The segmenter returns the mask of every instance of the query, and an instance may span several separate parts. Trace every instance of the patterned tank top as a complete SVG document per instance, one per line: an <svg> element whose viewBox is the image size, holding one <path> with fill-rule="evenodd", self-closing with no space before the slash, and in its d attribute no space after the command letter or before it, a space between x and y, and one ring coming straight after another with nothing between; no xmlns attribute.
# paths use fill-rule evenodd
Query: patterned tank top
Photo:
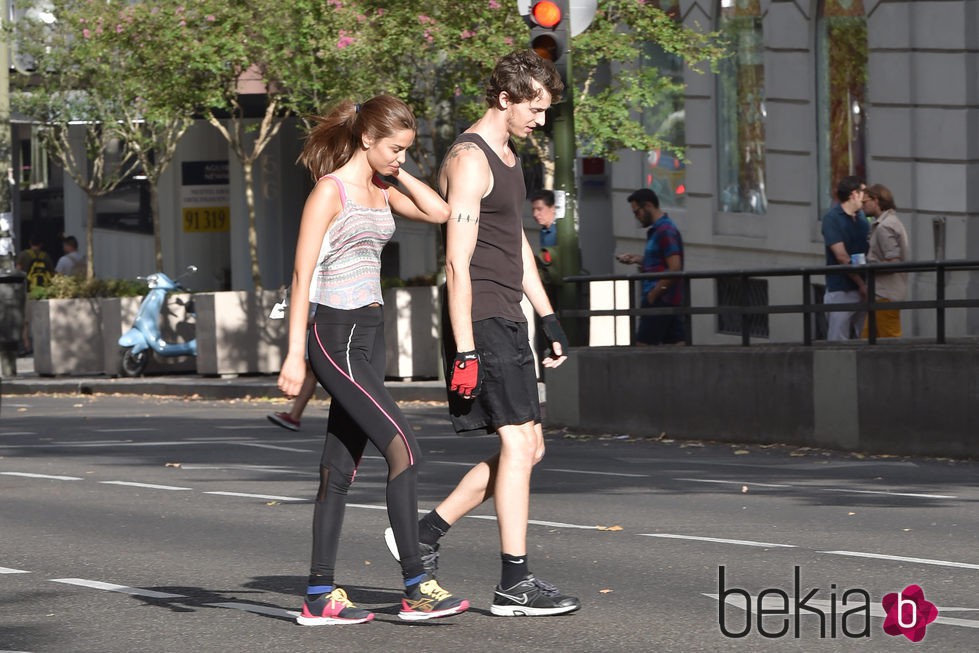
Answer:
<svg viewBox="0 0 979 653"><path fill-rule="evenodd" d="M310 301L343 310L350 310L376 303L383 303L380 279L381 251L395 231L394 219L387 201L388 193L383 189L386 205L382 208L373 208L361 206L348 198L342 181L334 175L326 175L319 179L329 178L337 184L342 205L342 209L325 234L319 252L310 287Z"/></svg>

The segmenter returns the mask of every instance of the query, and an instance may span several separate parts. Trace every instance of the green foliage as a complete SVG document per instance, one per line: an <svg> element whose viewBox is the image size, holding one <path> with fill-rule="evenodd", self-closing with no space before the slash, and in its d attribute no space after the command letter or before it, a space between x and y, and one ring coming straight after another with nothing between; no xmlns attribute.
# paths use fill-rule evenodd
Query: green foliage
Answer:
<svg viewBox="0 0 979 653"><path fill-rule="evenodd" d="M48 299L122 297L143 296L147 291L147 285L143 280L88 278L71 275L54 275L48 285L34 288L30 294L30 298L35 300Z"/></svg>

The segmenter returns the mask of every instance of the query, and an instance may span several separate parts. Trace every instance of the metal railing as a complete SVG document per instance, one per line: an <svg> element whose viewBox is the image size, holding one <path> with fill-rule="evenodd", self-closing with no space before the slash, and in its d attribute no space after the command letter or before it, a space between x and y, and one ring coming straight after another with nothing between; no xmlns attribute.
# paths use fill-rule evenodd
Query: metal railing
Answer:
<svg viewBox="0 0 979 653"><path fill-rule="evenodd" d="M560 310L562 318L588 318L602 316L684 315L686 344L692 344L692 316L732 314L741 316L741 345L750 346L750 319L751 315L801 314L804 345L811 345L813 341L813 316L829 312L867 310L868 340L871 345L877 341L875 310L934 309L936 318L936 343L945 344L946 310L956 308L979 308L979 299L950 299L946 298L947 272L979 270L979 260L936 260L913 262L779 268L761 268L730 270L642 273L623 275L572 276L564 278L563 282L578 284L578 308ZM935 273L935 299L875 302L876 277L880 274L896 272ZM864 302L826 305L812 300L814 286L812 278L835 273L843 274L855 272L865 274L868 300ZM797 304L751 305L747 302L749 281L756 278L799 277L803 302ZM643 308L636 307L635 285L643 281L664 278L679 279L683 286L684 304L680 306ZM599 281L626 281L630 283L630 307L594 310L580 308L586 284ZM729 305L691 305L691 281L696 280L716 280L735 279L740 281L741 302Z"/></svg>

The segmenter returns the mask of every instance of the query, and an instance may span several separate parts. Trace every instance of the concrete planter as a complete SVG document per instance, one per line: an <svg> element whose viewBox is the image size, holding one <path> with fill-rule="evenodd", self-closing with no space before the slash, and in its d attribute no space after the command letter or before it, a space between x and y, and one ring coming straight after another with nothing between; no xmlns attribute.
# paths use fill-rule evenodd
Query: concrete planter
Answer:
<svg viewBox="0 0 979 653"><path fill-rule="evenodd" d="M288 319L273 320L268 317L273 306L281 298L277 291L252 292L248 291L225 291L194 294L197 313L197 342L198 346L197 371L203 375L218 375L260 373L271 374L279 371L287 350Z"/></svg>
<svg viewBox="0 0 979 653"><path fill-rule="evenodd" d="M53 299L32 302L31 324L34 352L34 366L37 374L47 376L69 374L99 374L104 370L101 325L102 317L100 299L93 298Z"/></svg>
<svg viewBox="0 0 979 653"><path fill-rule="evenodd" d="M391 288L384 291L384 321L386 352L386 377L405 379L437 378L439 374L440 357L439 342L439 315L440 309L438 288L434 286Z"/></svg>
<svg viewBox="0 0 979 653"><path fill-rule="evenodd" d="M142 298L137 296L123 298L106 298L101 300L101 326L103 353L104 373L110 376L118 376L121 352L118 342L120 335L132 326ZM160 325L162 338L168 342L185 342L194 338L196 330L195 318L185 310L184 305L191 299L191 295L184 293L168 295L166 304L167 309L161 317ZM171 357L163 357L152 355L146 369L146 374L160 374L196 371L196 358L191 356Z"/></svg>

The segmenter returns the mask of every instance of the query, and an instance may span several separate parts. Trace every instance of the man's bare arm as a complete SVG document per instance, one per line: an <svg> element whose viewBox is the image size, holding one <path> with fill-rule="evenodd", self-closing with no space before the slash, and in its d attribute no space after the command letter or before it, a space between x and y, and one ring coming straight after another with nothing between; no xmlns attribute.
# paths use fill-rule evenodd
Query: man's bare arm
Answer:
<svg viewBox="0 0 979 653"><path fill-rule="evenodd" d="M448 201L450 212L446 233L446 275L448 312L458 352L475 350L472 328L472 286L469 266L477 242L480 201L490 187L491 173L484 154L474 143L460 143L452 148L443 163L440 173L440 186Z"/></svg>

